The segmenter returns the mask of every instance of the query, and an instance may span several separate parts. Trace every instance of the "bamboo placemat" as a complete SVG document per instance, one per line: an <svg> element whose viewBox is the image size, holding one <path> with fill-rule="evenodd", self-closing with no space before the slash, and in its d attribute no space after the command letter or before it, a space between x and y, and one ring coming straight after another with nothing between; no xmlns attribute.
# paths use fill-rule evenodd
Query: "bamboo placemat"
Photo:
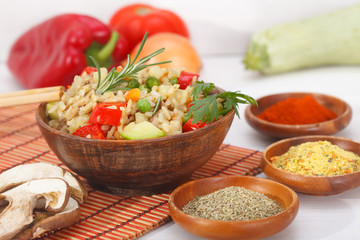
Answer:
<svg viewBox="0 0 360 240"><path fill-rule="evenodd" d="M42 236L36 239L134 239L153 229L157 228L163 224L171 220L168 209L168 204L169 193L150 196L132 197L123 197L100 192L88 186L89 196L86 202L81 207L81 217L79 221L72 226L62 229L58 229ZM50 162L66 168L49 148L39 131L35 120L35 111L38 105L33 104L21 106L4 108L0 108L0 173L15 166L26 163L35 162ZM261 152L229 145L222 145L214 156L200 169L193 174L192 179L196 179L214 176L227 175L254 175L260 172L260 160Z"/></svg>

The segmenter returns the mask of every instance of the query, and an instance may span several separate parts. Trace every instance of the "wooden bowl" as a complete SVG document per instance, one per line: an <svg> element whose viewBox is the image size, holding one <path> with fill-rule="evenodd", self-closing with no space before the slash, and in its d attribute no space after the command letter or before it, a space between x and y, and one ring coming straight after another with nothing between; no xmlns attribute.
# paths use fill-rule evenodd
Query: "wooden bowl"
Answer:
<svg viewBox="0 0 360 240"><path fill-rule="evenodd" d="M349 104L338 98L323 94L318 93L296 92L290 93L283 93L265 96L261 98L257 99L258 106L247 106L245 109L245 119L252 128L263 134L278 138L285 138L309 135L331 135L336 133L346 127L350 122L352 115L352 110ZM321 104L334 112L338 117L332 120L312 124L294 125L273 123L256 117L261 114L266 109L280 101L290 97L299 98L306 95L310 95L316 99Z"/></svg>
<svg viewBox="0 0 360 240"><path fill-rule="evenodd" d="M276 167L269 161L274 156L278 156L288 151L291 146L295 146L310 141L321 141L326 140L339 147L357 154L360 155L360 143L352 141L352 140L340 137L328 136L304 136L281 140L267 147L263 153L261 161L261 166L265 174L270 178L286 185L298 192L314 195L334 195L356 187L360 185L360 172L356 172L348 174L335 176L310 176L289 172Z"/></svg>
<svg viewBox="0 0 360 240"><path fill-rule="evenodd" d="M174 190L171 195L169 201L169 208L172 219L182 228L190 233L203 238L212 239L234 239L238 240L245 239L258 239L268 237L281 231L287 227L294 219L297 214L299 206L299 201L295 192L289 188L281 184L274 181L262 178L245 176L227 176L223 177L214 177L197 180L186 183ZM276 215L267 218L245 221L220 221L204 219L192 216L187 214L182 211L183 207L196 196L201 196L206 195L215 191L230 186L240 186L253 191L259 192L276 201L280 204L284 211Z"/></svg>
<svg viewBox="0 0 360 240"><path fill-rule="evenodd" d="M207 162L220 147L232 123L234 116L233 110L216 122L197 130L172 136L141 140L102 140L82 138L61 132L48 126L48 118L45 111L46 104L41 104L38 108L36 114L36 120L43 136L51 149L61 161L73 171L86 179L91 186L102 191L123 195L148 195L169 192L189 179L193 172Z"/></svg>

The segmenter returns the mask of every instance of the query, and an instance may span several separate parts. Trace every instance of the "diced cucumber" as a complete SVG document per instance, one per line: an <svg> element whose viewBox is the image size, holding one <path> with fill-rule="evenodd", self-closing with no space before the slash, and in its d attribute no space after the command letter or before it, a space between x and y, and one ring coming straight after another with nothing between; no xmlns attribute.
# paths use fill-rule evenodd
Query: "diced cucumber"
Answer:
<svg viewBox="0 0 360 240"><path fill-rule="evenodd" d="M54 120L59 119L59 115L58 115L57 111L56 111L49 113L49 111L55 104L55 102L50 102L46 104L46 111L49 117L49 118Z"/></svg>
<svg viewBox="0 0 360 240"><path fill-rule="evenodd" d="M145 121L143 122L134 124L130 124L124 128L123 133L122 131L121 136L125 139L132 140L145 139L161 137L165 136L164 132L151 123L146 121Z"/></svg>

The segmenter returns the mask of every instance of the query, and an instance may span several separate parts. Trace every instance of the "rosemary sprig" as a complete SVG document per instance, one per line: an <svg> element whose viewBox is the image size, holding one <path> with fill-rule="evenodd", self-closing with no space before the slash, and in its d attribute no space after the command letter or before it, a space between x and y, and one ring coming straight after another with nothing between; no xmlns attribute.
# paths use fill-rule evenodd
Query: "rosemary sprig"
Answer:
<svg viewBox="0 0 360 240"><path fill-rule="evenodd" d="M217 120L220 115L224 115L231 110L234 109L235 113L239 119L240 117L238 110L238 104L248 104L257 105L256 100L249 96L238 91L230 92L231 91L220 93L218 91L213 83L205 83L202 81L198 81L193 85L194 89L192 93L191 93L193 100L192 104L189 109L189 111L185 114L184 118L187 119L193 118L193 123L204 122L212 122ZM219 111L217 99L220 98L224 100L223 109ZM215 88L218 92L210 95L209 96L210 91ZM203 98L199 98L201 94L203 94Z"/></svg>
<svg viewBox="0 0 360 240"><path fill-rule="evenodd" d="M157 111L159 107L161 100L161 96L160 96L157 102L153 112L152 112L151 116L153 116Z"/></svg>
<svg viewBox="0 0 360 240"><path fill-rule="evenodd" d="M124 87L119 87L120 84L124 82L128 79L136 77L138 72L150 66L168 63L172 61L167 61L154 63L150 64L144 64L148 61L153 57L163 52L166 48L162 48L154 52L149 55L144 57L137 62L136 61L140 54L143 48L147 38L148 34L147 32L143 38L138 51L133 59L130 58L130 55L127 56L127 63L119 74L114 67L107 75L103 81L101 81L100 67L94 58L91 58L95 65L97 69L98 73L98 83L96 88L96 92L100 94L110 91L115 91L120 89L129 90L128 88Z"/></svg>

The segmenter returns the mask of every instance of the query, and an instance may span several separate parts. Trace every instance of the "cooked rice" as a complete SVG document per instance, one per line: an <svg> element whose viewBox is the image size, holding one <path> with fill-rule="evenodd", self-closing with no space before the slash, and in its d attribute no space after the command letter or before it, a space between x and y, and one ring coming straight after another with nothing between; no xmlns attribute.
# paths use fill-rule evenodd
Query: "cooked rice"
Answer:
<svg viewBox="0 0 360 240"><path fill-rule="evenodd" d="M182 118L187 110L187 105L191 99L192 88L188 87L184 90L179 89L179 84L171 85L169 79L180 76L182 69L167 69L156 66L151 68L145 69L138 73L138 81L141 85L145 85L146 79L150 76L154 76L160 80L160 86L154 86L149 93L145 90L141 91L139 100L145 98L151 103L151 111L144 113L140 112L136 104L129 100L123 110L119 126L102 126L102 128L108 130L107 135L107 139L120 139L120 134L127 125L133 122L138 123L144 121L148 121L152 123L160 129L167 135L172 135L182 133ZM120 90L113 92L107 92L103 94L97 94L95 91L98 80L98 74L96 72L89 74L84 73L80 76L76 76L70 88L66 90L60 101L56 102L48 111L48 113L57 113L60 119L54 119L49 121L50 126L66 133L72 133L82 126L86 125L95 106L101 102L126 102L125 97L126 90ZM159 108L155 115L151 116L153 111L160 96L161 100ZM107 69L101 68L102 81L107 74ZM193 83L197 80L194 76Z"/></svg>

